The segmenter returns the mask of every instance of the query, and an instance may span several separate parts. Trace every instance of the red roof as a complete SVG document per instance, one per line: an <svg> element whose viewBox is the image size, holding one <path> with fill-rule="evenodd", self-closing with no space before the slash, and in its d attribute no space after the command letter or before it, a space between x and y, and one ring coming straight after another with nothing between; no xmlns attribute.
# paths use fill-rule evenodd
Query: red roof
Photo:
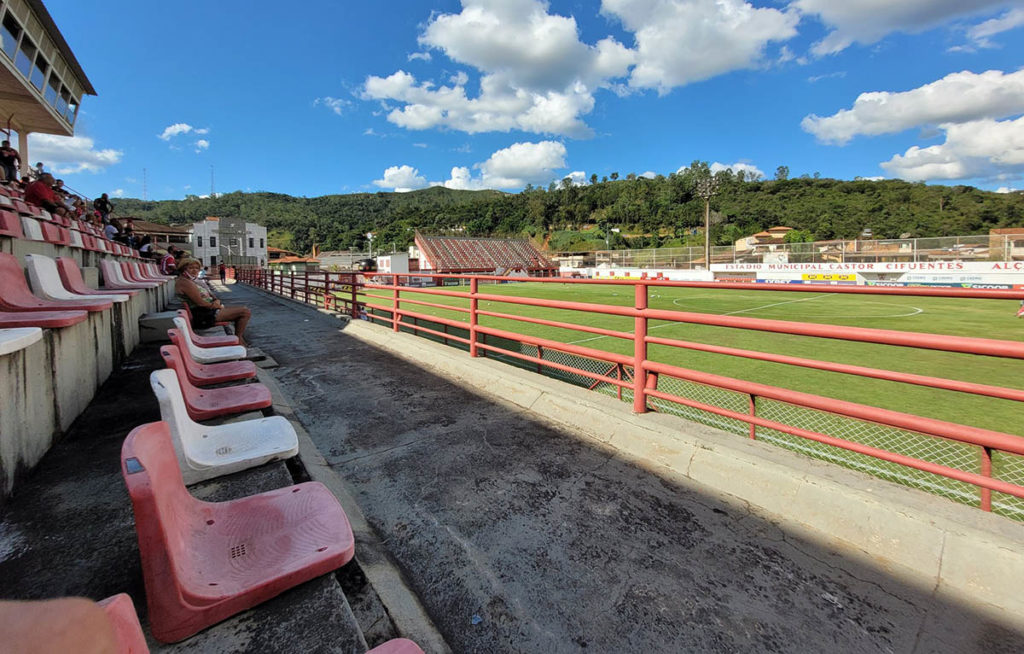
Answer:
<svg viewBox="0 0 1024 654"><path fill-rule="evenodd" d="M416 234L415 241L422 255L429 263L432 270L442 273L491 272L509 272L515 270L522 270L530 272L555 271L558 267L544 256L526 239L511 239L427 236Z"/></svg>

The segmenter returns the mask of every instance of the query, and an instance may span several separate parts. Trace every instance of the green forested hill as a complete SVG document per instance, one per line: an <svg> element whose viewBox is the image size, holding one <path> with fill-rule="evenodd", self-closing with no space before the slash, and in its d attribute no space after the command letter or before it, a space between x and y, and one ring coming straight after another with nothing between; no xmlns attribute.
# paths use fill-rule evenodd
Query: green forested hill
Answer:
<svg viewBox="0 0 1024 654"><path fill-rule="evenodd" d="M567 181L544 189L529 187L517 195L491 191L458 191L437 187L406 193L367 193L306 198L270 193L230 193L211 198L190 197L180 201L146 202L125 198L116 201L117 215L175 224L191 223L209 216L237 216L269 227L271 245L305 252L314 242L324 249L343 249L364 244L364 233L375 232L375 243L386 249L393 242L399 249L412 242L415 228L434 234L461 227L467 235L525 235L546 241L553 250L580 250L604 247L606 230L617 227L621 232L608 234L612 247L651 247L702 242L694 230L703 224L703 201L694 194L694 180L707 166L696 161L691 168L669 176L600 181L577 187ZM985 233L992 227L1024 226L1024 195L987 192L968 186L942 186L900 181L847 181L807 178L748 181L727 171L716 174L720 190L710 203L714 214L712 241L723 245L777 224L796 228L805 240L855 237L869 227L876 238L895 238L905 234L918 237Z"/></svg>

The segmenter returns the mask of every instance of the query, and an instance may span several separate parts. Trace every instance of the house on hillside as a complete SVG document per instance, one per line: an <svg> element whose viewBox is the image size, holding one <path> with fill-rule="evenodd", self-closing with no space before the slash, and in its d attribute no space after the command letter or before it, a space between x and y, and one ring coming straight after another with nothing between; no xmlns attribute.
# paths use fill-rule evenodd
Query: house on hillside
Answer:
<svg viewBox="0 0 1024 654"><path fill-rule="evenodd" d="M785 235L794 230L793 228L782 226L776 226L750 236L739 239L735 242L735 249L738 254L745 254L770 251L775 251L778 246L785 243Z"/></svg>
<svg viewBox="0 0 1024 654"><path fill-rule="evenodd" d="M1024 227L991 229L989 233L989 249L992 259L1003 261L1024 260Z"/></svg>
<svg viewBox="0 0 1024 654"><path fill-rule="evenodd" d="M180 247L188 247L191 240L189 227L168 225L141 220L130 217L124 217L119 220L124 223L131 219L134 233L138 238L148 235L156 247L165 249L169 245L174 245Z"/></svg>

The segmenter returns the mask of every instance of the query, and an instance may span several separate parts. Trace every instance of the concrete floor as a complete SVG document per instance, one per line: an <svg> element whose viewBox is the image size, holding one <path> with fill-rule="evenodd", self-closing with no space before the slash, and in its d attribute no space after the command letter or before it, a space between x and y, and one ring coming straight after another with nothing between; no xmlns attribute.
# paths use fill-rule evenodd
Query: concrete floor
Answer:
<svg viewBox="0 0 1024 654"><path fill-rule="evenodd" d="M1024 636L992 623L963 606L934 597L929 589L916 588L796 537L754 515L733 498L672 483L560 429L438 377L345 334L342 323L306 308L235 285L232 294L255 310L249 338L280 363L273 373L321 453L343 478L453 651L467 652L738 652L1024 652ZM451 357L468 356L453 348Z"/></svg>

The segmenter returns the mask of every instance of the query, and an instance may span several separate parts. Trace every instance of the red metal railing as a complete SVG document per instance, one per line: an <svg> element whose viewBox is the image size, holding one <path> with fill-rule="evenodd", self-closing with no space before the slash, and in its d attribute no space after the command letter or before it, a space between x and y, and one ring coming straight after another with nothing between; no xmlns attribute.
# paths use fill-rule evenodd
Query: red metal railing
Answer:
<svg viewBox="0 0 1024 654"><path fill-rule="evenodd" d="M891 296L924 296L954 298L1022 299L1023 291L918 287L896 288L807 285L762 285L644 280L583 280L478 276L373 274L365 279L352 273L298 273L290 275L247 270L240 280L294 299L340 310L385 324L397 331L403 328L468 345L470 356L484 356L489 352L537 365L537 370L547 369L589 378L591 389L603 383L613 386L621 399L623 390L632 391L634 412L648 412L654 399L692 408L749 424L749 437L755 438L760 427L973 485L979 489L978 504L986 512L992 509L992 490L1024 499L1024 471L1018 481L992 478L992 455L997 452L1024 457L1023 437L717 375L650 360L647 346L658 345L789 365L1020 402L1024 402L1024 390L686 341L652 336L647 332L650 319L979 355L1024 360L1024 342L816 324L654 309L648 306L650 287L674 287L834 293L872 293ZM980 456L977 473L757 416L757 398L928 436L977 448ZM632 307L535 298L480 292L483 283L516 282L633 286ZM481 316L566 329L633 342L631 356L482 325ZM633 318L633 332L482 309L481 301ZM659 383L668 377L748 396L748 411L743 413L660 390ZM607 364L604 374L543 357L546 350ZM413 286L411 281L428 279L440 284L450 280L469 284L469 292ZM536 354L508 349L486 341L489 336L532 346ZM465 315L461 320L417 311L422 306ZM457 298L468 303L468 307L445 304L430 298ZM454 335L450 329L465 330L467 336ZM338 305L329 306L334 294ZM423 320L442 329L425 326Z"/></svg>

